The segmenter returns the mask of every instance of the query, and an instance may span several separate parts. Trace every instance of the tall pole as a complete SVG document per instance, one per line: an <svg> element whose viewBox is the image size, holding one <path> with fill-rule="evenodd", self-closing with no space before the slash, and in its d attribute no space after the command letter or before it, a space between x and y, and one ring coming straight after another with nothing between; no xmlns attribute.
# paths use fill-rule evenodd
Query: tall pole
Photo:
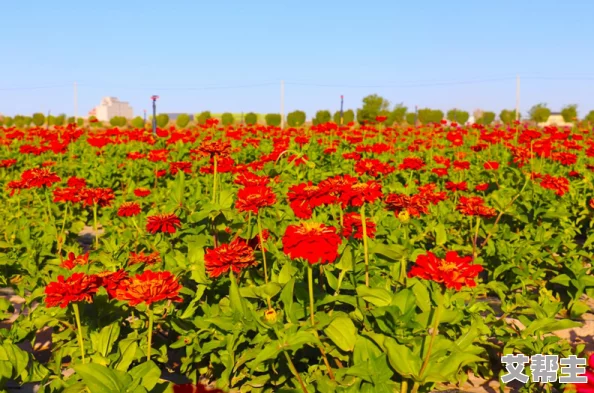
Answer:
<svg viewBox="0 0 594 393"><path fill-rule="evenodd" d="M515 120L517 121L519 120L520 108L520 77L518 73L516 80L516 109Z"/></svg>
<svg viewBox="0 0 594 393"><path fill-rule="evenodd" d="M153 136L157 135L156 134L157 123L156 118L156 101L159 97L155 95L154 94L151 98L153 102L153 113L152 126Z"/></svg>
<svg viewBox="0 0 594 393"><path fill-rule="evenodd" d="M343 123L343 101L344 97L345 96L341 95L341 101L340 118L340 124L342 127Z"/></svg>
<svg viewBox="0 0 594 393"><path fill-rule="evenodd" d="M74 82L74 117L76 122L78 115L78 101L77 86L77 82Z"/></svg>
<svg viewBox="0 0 594 393"><path fill-rule="evenodd" d="M281 128L284 128L284 80L281 80L281 101L280 105L281 115Z"/></svg>

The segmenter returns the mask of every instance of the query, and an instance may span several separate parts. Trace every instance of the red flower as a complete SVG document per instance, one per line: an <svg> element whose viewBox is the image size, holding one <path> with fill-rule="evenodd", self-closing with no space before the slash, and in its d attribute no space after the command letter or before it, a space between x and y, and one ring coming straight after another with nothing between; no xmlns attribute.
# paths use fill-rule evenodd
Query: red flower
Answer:
<svg viewBox="0 0 594 393"><path fill-rule="evenodd" d="M116 296L118 300L128 301L131 306L135 306L141 303L145 303L148 306L159 301L168 300L176 302L181 302L182 300L178 295L182 287L178 282L175 276L171 273L167 271L161 272L155 272L148 270L140 274L135 276L128 280L123 281L116 291Z"/></svg>
<svg viewBox="0 0 594 393"><path fill-rule="evenodd" d="M33 188L50 187L51 185L60 181L60 177L56 174L52 172L48 169L42 168L37 168L24 171L21 176L21 180L25 183L27 188Z"/></svg>
<svg viewBox="0 0 594 393"><path fill-rule="evenodd" d="M431 202L422 194L417 194L410 196L402 194L389 194L385 200L386 206L388 210L393 211L396 217L402 210L406 210L411 216L418 217L422 214L428 214L429 212L428 207Z"/></svg>
<svg viewBox="0 0 594 393"><path fill-rule="evenodd" d="M435 168L431 170L433 173L440 177L443 177L448 175L448 169L446 168Z"/></svg>
<svg viewBox="0 0 594 393"><path fill-rule="evenodd" d="M484 164L484 168L487 170L497 170L499 167L499 163L496 161L488 161Z"/></svg>
<svg viewBox="0 0 594 393"><path fill-rule="evenodd" d="M376 116L375 120L379 123L382 123L386 121L387 120L387 116Z"/></svg>
<svg viewBox="0 0 594 393"><path fill-rule="evenodd" d="M363 205L363 203L372 203L383 196L381 184L374 181L369 181L365 183L358 183L345 187L340 198L343 208L345 208L350 205L355 207L359 207Z"/></svg>
<svg viewBox="0 0 594 393"><path fill-rule="evenodd" d="M266 186L248 186L238 191L238 198L235 205L236 209L243 212L252 212L257 215L260 208L274 205L276 202L276 196L272 190L272 189Z"/></svg>
<svg viewBox="0 0 594 393"><path fill-rule="evenodd" d="M196 385L190 384L184 384L180 385L173 385L173 393L225 393L223 390L214 388L208 388L200 384Z"/></svg>
<svg viewBox="0 0 594 393"><path fill-rule="evenodd" d="M238 273L243 269L253 266L257 264L254 254L254 250L246 244L245 240L237 239L228 244L223 244L216 248L207 250L204 258L206 270L210 277L217 277L226 272L233 269L233 272Z"/></svg>
<svg viewBox="0 0 594 393"><path fill-rule="evenodd" d="M594 198L593 198L589 200L589 205L593 210L594 208Z"/></svg>
<svg viewBox="0 0 594 393"><path fill-rule="evenodd" d="M87 275L83 273L75 273L66 279L62 275L58 276L58 280L47 285L45 289L46 299L45 297L46 308L58 306L65 309L69 303L84 301L92 303L94 295L99 288L100 283L98 277L94 275Z"/></svg>
<svg viewBox="0 0 594 393"><path fill-rule="evenodd" d="M6 159L4 160L0 160L0 168L8 168L16 164L18 160L14 159Z"/></svg>
<svg viewBox="0 0 594 393"><path fill-rule="evenodd" d="M421 158L417 157L410 157L404 159L402 164L400 164L399 169L402 170L408 170L406 169L415 170L419 170L423 168L426 164Z"/></svg>
<svg viewBox="0 0 594 393"><path fill-rule="evenodd" d="M464 181L457 183L451 181L447 181L445 185L446 189L453 192L460 191L467 191L467 183Z"/></svg>
<svg viewBox="0 0 594 393"><path fill-rule="evenodd" d="M342 155L345 160L349 160L350 159L355 160L357 161L361 159L361 155L359 153L355 152L351 152L349 153L343 153L343 155Z"/></svg>
<svg viewBox="0 0 594 393"><path fill-rule="evenodd" d="M68 259L64 260L61 264L60 266L68 269L71 270L76 266L83 266L88 264L89 254L87 253L83 255L77 256L72 252L71 251L68 255Z"/></svg>
<svg viewBox="0 0 594 393"><path fill-rule="evenodd" d="M179 171L181 171L187 174L191 174L192 172L192 163L190 162L170 162L170 172L172 175L176 175Z"/></svg>
<svg viewBox="0 0 594 393"><path fill-rule="evenodd" d="M419 255L416 260L416 264L409 273L409 277L417 277L445 284L446 288L453 288L458 291L464 286L475 287L476 283L474 280L483 269L481 265L471 265L472 257L460 257L456 251L447 251L445 259L439 258L429 251L426 255Z"/></svg>
<svg viewBox="0 0 594 393"><path fill-rule="evenodd" d="M131 265L142 263L144 263L148 265L152 265L158 263L162 261L158 251L156 251L150 254L145 254L143 250L139 253L131 252L128 260L128 264Z"/></svg>
<svg viewBox="0 0 594 393"><path fill-rule="evenodd" d="M204 141L197 150L205 155L209 155L212 157L225 157L229 155L231 151L231 146L229 142L221 141L210 142Z"/></svg>
<svg viewBox="0 0 594 393"><path fill-rule="evenodd" d="M79 189L75 187L68 187L64 188L57 188L53 190L53 197L54 195L53 201L54 203L63 202L77 203L80 202Z"/></svg>
<svg viewBox="0 0 594 393"><path fill-rule="evenodd" d="M73 176L68 179L67 184L68 187L83 188L85 188L87 185L86 180L83 178L78 178L74 176Z"/></svg>
<svg viewBox="0 0 594 393"><path fill-rule="evenodd" d="M466 170L470 168L470 162L466 161L461 161L455 160L453 163L454 168L457 170Z"/></svg>
<svg viewBox="0 0 594 393"><path fill-rule="evenodd" d="M288 226L282 240L284 253L292 259L304 258L310 264L322 263L321 264L334 262L338 256L338 248L341 242L340 238L336 233L336 228L319 223L304 222L298 225L292 225Z"/></svg>
<svg viewBox="0 0 594 393"><path fill-rule="evenodd" d="M108 293L110 299L116 298L117 294L117 290L121 285L129 279L128 275L126 271L121 269L115 272L108 271L97 274L100 279L101 286L105 288Z"/></svg>
<svg viewBox="0 0 594 393"><path fill-rule="evenodd" d="M137 215L140 214L141 210L140 206L138 203L134 202L125 202L120 205L120 206L118 210L117 215L121 217L132 217Z"/></svg>
<svg viewBox="0 0 594 393"><path fill-rule="evenodd" d="M364 159L359 161L355 165L355 172L360 175L366 174L370 176L375 177L379 174L386 175L393 172L395 168L388 164L385 164L380 161L376 159Z"/></svg>
<svg viewBox="0 0 594 393"><path fill-rule="evenodd" d="M270 182L270 178L263 176L259 176L254 174L250 172L243 172L238 175L233 183L241 185L245 187L252 186L266 186Z"/></svg>
<svg viewBox="0 0 594 393"><path fill-rule="evenodd" d="M488 189L489 185L489 183L482 183L475 186L475 190L480 192L485 191Z"/></svg>
<svg viewBox="0 0 594 393"><path fill-rule="evenodd" d="M151 194L151 192L149 189L145 188L138 188L133 191L136 197L145 197Z"/></svg>
<svg viewBox="0 0 594 393"><path fill-rule="evenodd" d="M312 182L308 182L289 187L289 190L287 196L291 207L294 213L298 218L305 219L310 219L313 212L313 208L326 204L330 204L334 202L335 198L330 193L327 187L313 185Z"/></svg>
<svg viewBox="0 0 594 393"><path fill-rule="evenodd" d="M90 206L95 204L102 207L110 206L115 196L111 188L85 188L80 191L79 194L80 199L83 203L84 206Z"/></svg>
<svg viewBox="0 0 594 393"><path fill-rule="evenodd" d="M471 197L467 197L461 196L460 201L456 208L465 215L472 216L479 216L487 218L493 217L497 215L496 210L493 208L484 205L484 201L483 198L477 196Z"/></svg>
<svg viewBox="0 0 594 393"><path fill-rule="evenodd" d="M363 228L362 224L361 215L358 213L351 212L353 213L346 213L343 218L342 237L348 238L352 236L356 239L363 239ZM366 217L366 233L368 238L374 238L376 230L376 224Z"/></svg>
<svg viewBox="0 0 594 393"><path fill-rule="evenodd" d="M181 222L177 215L171 213L169 214L158 214L147 218L147 223L146 227L147 231L152 234L156 234L157 232L168 233L176 233L176 228L181 228Z"/></svg>
<svg viewBox="0 0 594 393"><path fill-rule="evenodd" d="M569 191L569 180L563 177L555 177L547 174L541 179L540 186L546 189L554 190L557 196L562 196Z"/></svg>

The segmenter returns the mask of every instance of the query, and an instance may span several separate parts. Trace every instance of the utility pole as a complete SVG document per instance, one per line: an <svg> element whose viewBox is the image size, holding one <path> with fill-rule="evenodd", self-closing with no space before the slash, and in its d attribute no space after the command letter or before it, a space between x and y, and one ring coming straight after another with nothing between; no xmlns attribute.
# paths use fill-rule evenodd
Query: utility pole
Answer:
<svg viewBox="0 0 594 393"><path fill-rule="evenodd" d="M156 95L152 95L151 98L153 102L153 113L152 126L153 136L157 135L156 134L157 123L156 114L156 100L160 97Z"/></svg>
<svg viewBox="0 0 594 393"><path fill-rule="evenodd" d="M340 124L342 127L343 123L343 101L344 97L345 96L341 95L341 101L340 118Z"/></svg>
<svg viewBox="0 0 594 393"><path fill-rule="evenodd" d="M78 101L77 86L77 82L74 82L74 114L75 122L76 122L78 115Z"/></svg>
<svg viewBox="0 0 594 393"><path fill-rule="evenodd" d="M284 80L281 80L281 103L280 107L281 111L281 129L285 128L284 127Z"/></svg>
<svg viewBox="0 0 594 393"><path fill-rule="evenodd" d="M516 109L515 120L517 121L519 120L520 110L520 77L518 73L516 80Z"/></svg>

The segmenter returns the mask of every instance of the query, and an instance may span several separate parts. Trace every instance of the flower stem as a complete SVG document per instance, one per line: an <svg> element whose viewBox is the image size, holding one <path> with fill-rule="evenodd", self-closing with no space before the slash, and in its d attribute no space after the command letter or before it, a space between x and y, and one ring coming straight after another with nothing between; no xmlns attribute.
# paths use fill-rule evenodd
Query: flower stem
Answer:
<svg viewBox="0 0 594 393"><path fill-rule="evenodd" d="M149 361L151 357L152 341L153 330L154 316L152 311L148 305L147 307L147 312L149 321L148 332L148 336L147 357L147 361Z"/></svg>
<svg viewBox="0 0 594 393"><path fill-rule="evenodd" d="M312 326L312 327L315 326L315 320L314 316L315 312L314 306L313 285L313 268L312 266L308 264L308 287L309 291L310 309L310 318Z"/></svg>
<svg viewBox="0 0 594 393"><path fill-rule="evenodd" d="M217 168L218 170L217 163L217 157L218 156L214 155L215 156L213 158L214 162L213 168L214 166L213 173L213 184L212 203L214 204L216 203L216 199L217 179Z"/></svg>
<svg viewBox="0 0 594 393"><path fill-rule="evenodd" d="M401 383L401 386L400 393L408 393L408 380L404 379L403 379Z"/></svg>
<svg viewBox="0 0 594 393"><path fill-rule="evenodd" d="M66 203L65 205L64 216L60 232L58 238L58 254L60 258L61 261L62 257L61 254L63 243L64 245L64 238L63 240L64 235L65 225L68 214L68 204Z"/></svg>
<svg viewBox="0 0 594 393"><path fill-rule="evenodd" d="M261 224L260 213L258 210L257 218L257 222L259 238L259 242L262 254L263 261L264 267L265 283L268 284L268 279L267 266L266 255L263 244L262 228Z"/></svg>
<svg viewBox="0 0 594 393"><path fill-rule="evenodd" d="M81 354L82 361L83 365L85 363L84 346L82 329L80 315L79 308L77 303L72 303L76 321L77 331L77 337Z"/></svg>
<svg viewBox="0 0 594 393"><path fill-rule="evenodd" d="M362 226L363 236L364 255L365 261L365 283L366 287L369 287L369 260L368 243L366 223L365 210L365 205L364 202L361 206L360 213Z"/></svg>
<svg viewBox="0 0 594 393"><path fill-rule="evenodd" d="M476 227L473 240L473 259L476 259L477 254L476 250L479 232L480 226L480 216L477 216L477 220Z"/></svg>
<svg viewBox="0 0 594 393"><path fill-rule="evenodd" d="M95 246L96 250L98 247L98 239L99 235L98 233L97 214L97 203L94 203L93 206L93 226L94 234L93 234Z"/></svg>
<svg viewBox="0 0 594 393"><path fill-rule="evenodd" d="M432 330L431 334L430 339L423 363L419 373L419 378L422 379L424 372L428 365L431 355L433 345L436 337L438 333L438 328L441 316L443 309L443 300L445 295L442 290L441 296L438 303L433 320Z"/></svg>

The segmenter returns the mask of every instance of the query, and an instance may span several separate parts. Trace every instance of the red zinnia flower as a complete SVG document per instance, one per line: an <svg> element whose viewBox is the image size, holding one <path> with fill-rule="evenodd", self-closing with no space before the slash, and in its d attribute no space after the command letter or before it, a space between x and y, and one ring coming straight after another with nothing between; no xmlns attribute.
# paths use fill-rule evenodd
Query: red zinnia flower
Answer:
<svg viewBox="0 0 594 393"><path fill-rule="evenodd" d="M455 160L453 163L454 168L457 170L466 170L470 168L470 162L466 161L461 161Z"/></svg>
<svg viewBox="0 0 594 393"><path fill-rule="evenodd" d="M342 237L348 238L352 236L356 239L363 239L363 228L362 224L361 215L358 213L351 212L344 215L343 220ZM366 217L366 233L368 238L374 238L376 230L376 224Z"/></svg>
<svg viewBox="0 0 594 393"><path fill-rule="evenodd" d="M358 183L345 187L340 198L343 208L345 208L350 205L355 207L359 207L363 205L363 203L372 203L383 196L381 184L374 181L369 181L365 183Z"/></svg>
<svg viewBox="0 0 594 393"><path fill-rule="evenodd" d="M98 274L101 284L106 290L110 299L116 298L117 294L117 290L121 285L129 279L128 275L126 271L121 268L119 271L113 272L106 271Z"/></svg>
<svg viewBox="0 0 594 393"><path fill-rule="evenodd" d="M84 206L90 206L96 204L101 207L110 206L115 196L111 188L85 188L80 191L79 194L80 199L83 203Z"/></svg>
<svg viewBox="0 0 594 393"><path fill-rule="evenodd" d="M138 203L134 202L125 202L120 205L120 206L118 210L117 215L121 217L131 217L140 214L141 210L140 206Z"/></svg>
<svg viewBox="0 0 594 393"><path fill-rule="evenodd" d="M496 216L497 214L495 209L484 205L484 201L483 198L476 196L471 197L467 197L461 196L460 201L456 208L458 210L464 214L470 216L481 216L487 218Z"/></svg>
<svg viewBox="0 0 594 393"><path fill-rule="evenodd" d="M245 187L252 186L266 186L270 182L270 178L263 176L259 176L254 174L250 172L243 172L238 175L233 183L241 185Z"/></svg>
<svg viewBox="0 0 594 393"><path fill-rule="evenodd" d="M431 170L433 173L440 177L443 177L448 175L448 169L446 168L435 168Z"/></svg>
<svg viewBox="0 0 594 393"><path fill-rule="evenodd" d="M149 189L145 188L138 188L134 190L134 192L135 196L140 197L145 197L151 194L151 192Z"/></svg>
<svg viewBox="0 0 594 393"><path fill-rule="evenodd" d="M158 214L147 218L147 222L146 229L152 234L156 234L157 232L168 233L176 233L176 228L181 228L181 222L177 215L172 213L168 214Z"/></svg>
<svg viewBox="0 0 594 393"><path fill-rule="evenodd" d="M180 385L173 385L173 393L225 393L223 390L214 388L208 388L200 384L196 385L190 384L184 384Z"/></svg>
<svg viewBox="0 0 594 393"><path fill-rule="evenodd" d="M53 197L54 195L53 201L54 203L63 202L77 203L80 202L79 189L75 187L68 187L64 188L57 188L53 190Z"/></svg>
<svg viewBox="0 0 594 393"><path fill-rule="evenodd" d="M307 183L303 183L290 187L287 196L291 207L294 213L298 218L307 219L311 218L313 212L313 208L326 204L330 204L334 202L335 198L330 193L328 188L320 185L316 186L311 181Z"/></svg>
<svg viewBox="0 0 594 393"><path fill-rule="evenodd" d="M210 142L204 141L197 150L206 155L221 157L225 157L229 155L231 150L231 145L229 142L221 141Z"/></svg>
<svg viewBox="0 0 594 393"><path fill-rule="evenodd" d="M148 306L159 301L168 300L176 302L181 302L182 298L178 296L179 292L182 288L173 274L167 271L161 272L155 272L148 270L122 282L124 285L120 285L116 292L116 296L118 300L128 301L131 306L135 306L141 303L145 303Z"/></svg>
<svg viewBox="0 0 594 393"><path fill-rule="evenodd" d="M238 191L238 198L235 205L236 209L243 212L252 212L257 215L260 208L274 205L276 202L276 196L272 190L272 189L266 186L248 186Z"/></svg>
<svg viewBox="0 0 594 393"><path fill-rule="evenodd" d="M304 222L298 225L292 225L288 226L282 240L284 253L292 259L304 258L310 264L322 263L321 264L334 262L338 256L337 250L341 242L340 238L336 233L336 228L319 223Z"/></svg>
<svg viewBox="0 0 594 393"><path fill-rule="evenodd" d="M499 167L499 163L496 161L489 161L484 164L484 168L487 170L497 170Z"/></svg>
<svg viewBox="0 0 594 393"><path fill-rule="evenodd" d="M150 254L145 254L143 250L139 253L131 252L128 260L128 264L131 265L142 263L149 265L159 263L162 261L158 251L156 251Z"/></svg>
<svg viewBox="0 0 594 393"><path fill-rule="evenodd" d="M445 185L446 189L453 192L460 191L467 191L467 183L464 181L457 183L451 181L447 181Z"/></svg>
<svg viewBox="0 0 594 393"><path fill-rule="evenodd" d="M419 170L423 168L426 164L423 159L422 159L418 157L410 157L404 159L402 164L400 164L399 169L402 170L408 170L406 169L415 170Z"/></svg>
<svg viewBox="0 0 594 393"><path fill-rule="evenodd" d="M486 191L488 189L489 185L489 183L483 183L476 185L475 188L476 191Z"/></svg>
<svg viewBox="0 0 594 393"><path fill-rule="evenodd" d="M245 241L241 239L237 239L228 244L223 244L216 248L212 249L207 249L206 253L204 257L206 270L210 277L214 278L232 269L234 273L239 273L241 270L257 264L255 258L253 249L247 245Z"/></svg>
<svg viewBox="0 0 594 393"><path fill-rule="evenodd" d="M52 172L48 169L42 168L33 168L35 169L26 170L21 176L21 180L26 184L27 188L35 187L36 188L46 187L50 187L51 185L60 181L60 177L56 174Z"/></svg>
<svg viewBox="0 0 594 393"><path fill-rule="evenodd" d="M74 176L73 176L68 179L67 184L68 187L83 188L87 186L86 180L83 178L78 178Z"/></svg>
<svg viewBox="0 0 594 393"><path fill-rule="evenodd" d="M547 189L553 190L557 196L562 196L569 191L569 180L563 177L555 177L547 174L541 179L540 186Z"/></svg>
<svg viewBox="0 0 594 393"><path fill-rule="evenodd" d="M98 291L100 283L98 277L94 275L87 275L83 273L75 273L66 279L62 275L58 276L57 281L49 283L45 289L46 299L45 297L46 308L58 306L65 309L69 303L84 301L92 303L94 294Z"/></svg>
<svg viewBox="0 0 594 393"><path fill-rule="evenodd" d="M409 277L417 277L445 284L446 288L453 288L458 291L464 286L475 287L476 283L474 280L483 269L481 265L471 265L472 257L460 257L456 251L447 251L445 259L439 258L429 251L426 255L419 255L416 260L416 264L409 273Z"/></svg>
<svg viewBox="0 0 594 393"><path fill-rule="evenodd" d="M87 253L83 255L76 256L72 251L68 255L68 259L64 260L61 264L60 266L68 269L71 270L76 266L83 266L88 264L89 254Z"/></svg>

